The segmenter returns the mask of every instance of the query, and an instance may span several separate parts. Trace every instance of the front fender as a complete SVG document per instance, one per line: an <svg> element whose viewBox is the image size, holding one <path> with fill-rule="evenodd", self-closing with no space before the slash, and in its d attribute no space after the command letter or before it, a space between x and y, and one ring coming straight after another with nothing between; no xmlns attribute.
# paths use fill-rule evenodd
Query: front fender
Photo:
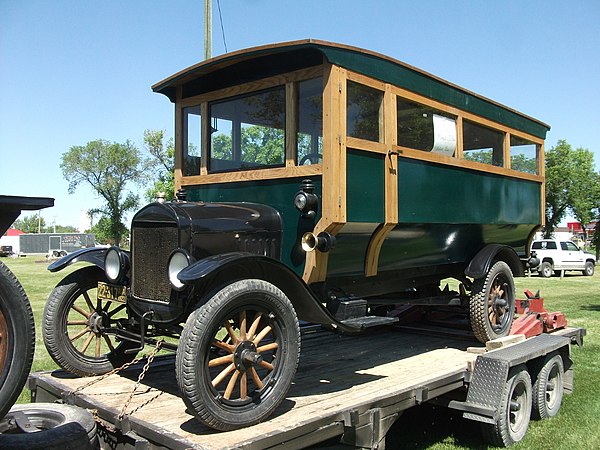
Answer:
<svg viewBox="0 0 600 450"><path fill-rule="evenodd" d="M48 266L48 270L51 272L57 272L76 262L87 262L97 266L103 270L104 270L104 258L107 248L100 248L92 247L78 250L59 259Z"/></svg>
<svg viewBox="0 0 600 450"><path fill-rule="evenodd" d="M230 282L244 278L256 278L264 280L276 286L283 291L292 303L299 319L309 322L327 325L333 325L344 331L356 331L353 327L342 324L334 318L299 276L289 268L279 261L265 256L250 253L235 252L211 256L198 261L184 269L178 275L178 279L185 284L197 286L200 291L206 291L208 286L217 287ZM210 284L214 279L216 286Z"/></svg>

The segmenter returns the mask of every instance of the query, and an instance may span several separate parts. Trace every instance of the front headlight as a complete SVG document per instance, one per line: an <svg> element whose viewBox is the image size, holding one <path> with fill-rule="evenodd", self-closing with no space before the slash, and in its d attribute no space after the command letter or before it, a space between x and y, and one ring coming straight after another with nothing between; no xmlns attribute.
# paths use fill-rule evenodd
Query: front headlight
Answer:
<svg viewBox="0 0 600 450"><path fill-rule="evenodd" d="M129 259L125 253L117 247L113 246L108 249L105 255L104 266L106 276L111 283L122 283L129 269Z"/></svg>
<svg viewBox="0 0 600 450"><path fill-rule="evenodd" d="M174 251L171 255L169 259L168 266L168 272L169 280L174 290L182 290L185 286L177 277L178 274L192 263L192 259L188 253L183 250L179 249Z"/></svg>

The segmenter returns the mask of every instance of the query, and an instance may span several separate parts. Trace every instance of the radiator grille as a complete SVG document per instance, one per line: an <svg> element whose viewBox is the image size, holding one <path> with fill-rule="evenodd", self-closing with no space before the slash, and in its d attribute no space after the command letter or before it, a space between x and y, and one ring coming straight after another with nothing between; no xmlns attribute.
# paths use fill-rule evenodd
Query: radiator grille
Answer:
<svg viewBox="0 0 600 450"><path fill-rule="evenodd" d="M134 297L161 302L169 302L171 293L171 287L169 282L167 269L169 256L178 246L178 229L175 225L165 227L155 227L151 228L139 227L132 229L132 293Z"/></svg>

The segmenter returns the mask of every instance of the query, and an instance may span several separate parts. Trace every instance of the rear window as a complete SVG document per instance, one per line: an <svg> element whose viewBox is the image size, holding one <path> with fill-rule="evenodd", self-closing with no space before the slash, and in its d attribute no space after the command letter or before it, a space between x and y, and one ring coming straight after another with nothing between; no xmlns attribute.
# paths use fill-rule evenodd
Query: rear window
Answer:
<svg viewBox="0 0 600 450"><path fill-rule="evenodd" d="M535 250L556 250L557 248L556 243L553 241L535 241L532 245L532 249Z"/></svg>

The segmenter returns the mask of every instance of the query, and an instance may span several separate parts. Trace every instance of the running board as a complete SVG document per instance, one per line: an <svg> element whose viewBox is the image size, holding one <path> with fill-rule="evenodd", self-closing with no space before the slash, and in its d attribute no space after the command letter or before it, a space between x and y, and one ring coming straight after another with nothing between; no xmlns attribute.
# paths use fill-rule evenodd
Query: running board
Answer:
<svg viewBox="0 0 600 450"><path fill-rule="evenodd" d="M341 323L349 327L359 330L378 326L389 325L395 323L399 321L397 317L371 316L365 316L361 317L353 318L341 321Z"/></svg>

